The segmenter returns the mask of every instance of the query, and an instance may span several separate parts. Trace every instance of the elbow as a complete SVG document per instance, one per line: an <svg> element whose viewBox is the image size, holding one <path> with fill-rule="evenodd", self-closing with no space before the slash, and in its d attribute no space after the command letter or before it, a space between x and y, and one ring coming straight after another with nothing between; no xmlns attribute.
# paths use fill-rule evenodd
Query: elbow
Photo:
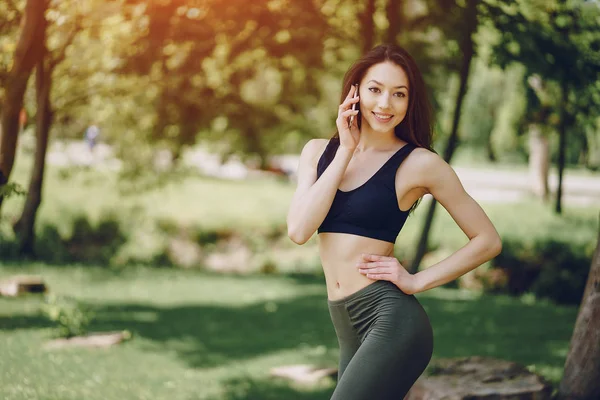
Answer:
<svg viewBox="0 0 600 400"><path fill-rule="evenodd" d="M288 237L295 243L299 245L302 245L306 243L310 237L310 236L305 234L301 231L302 230L295 227L290 224L288 224Z"/></svg>
<svg viewBox="0 0 600 400"><path fill-rule="evenodd" d="M495 235L495 236L491 242L489 247L491 254L491 258L493 258L497 256L501 253L502 249L502 241L499 235Z"/></svg>

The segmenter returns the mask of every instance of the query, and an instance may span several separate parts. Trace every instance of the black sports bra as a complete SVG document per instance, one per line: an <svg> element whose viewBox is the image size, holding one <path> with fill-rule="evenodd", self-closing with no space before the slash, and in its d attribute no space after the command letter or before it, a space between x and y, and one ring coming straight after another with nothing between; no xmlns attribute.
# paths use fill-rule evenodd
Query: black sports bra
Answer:
<svg viewBox="0 0 600 400"><path fill-rule="evenodd" d="M399 209L395 186L395 177L397 169L402 162L417 146L408 143L401 148L370 178L362 185L350 191L342 191L338 189L327 215L318 229L318 233L327 232L349 233L394 243L408 216L409 211L403 211ZM317 168L317 180L329 165L325 163L325 154L331 161L339 146L339 139L335 138L330 140L319 160Z"/></svg>

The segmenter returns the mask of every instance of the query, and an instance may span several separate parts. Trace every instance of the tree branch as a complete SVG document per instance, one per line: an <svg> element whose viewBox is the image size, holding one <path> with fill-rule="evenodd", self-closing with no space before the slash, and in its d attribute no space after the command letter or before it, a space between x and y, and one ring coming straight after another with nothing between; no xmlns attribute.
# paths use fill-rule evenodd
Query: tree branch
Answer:
<svg viewBox="0 0 600 400"><path fill-rule="evenodd" d="M66 55L66 50L72 43L77 33L82 30L82 25L80 20L76 19L73 29L65 41L64 45L60 49L55 52L56 56L51 59L49 65L50 70L52 70L60 63L65 59Z"/></svg>

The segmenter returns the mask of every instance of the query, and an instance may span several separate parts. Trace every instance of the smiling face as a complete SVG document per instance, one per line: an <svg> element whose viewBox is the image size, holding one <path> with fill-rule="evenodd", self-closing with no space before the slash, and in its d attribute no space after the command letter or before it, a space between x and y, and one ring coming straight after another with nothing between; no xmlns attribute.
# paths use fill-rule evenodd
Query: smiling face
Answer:
<svg viewBox="0 0 600 400"><path fill-rule="evenodd" d="M396 64L389 61L376 64L370 67L361 81L359 90L360 96L360 109L362 117L362 124L368 124L373 131L382 133L386 133L402 122L406 115L409 102L409 83L408 78L404 70Z"/></svg>

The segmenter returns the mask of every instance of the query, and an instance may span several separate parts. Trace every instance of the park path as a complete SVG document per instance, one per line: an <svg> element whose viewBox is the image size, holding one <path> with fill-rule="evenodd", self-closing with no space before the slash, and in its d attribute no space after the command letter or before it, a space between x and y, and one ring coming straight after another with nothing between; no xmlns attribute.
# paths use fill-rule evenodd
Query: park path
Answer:
<svg viewBox="0 0 600 400"><path fill-rule="evenodd" d="M456 166L452 165L468 193L477 201L492 203L497 202L507 203L523 201L531 197L529 173L527 169L510 169L501 166L494 168L490 166L477 167ZM75 165L92 165L97 168L108 167L116 169L120 168L121 162L114 157L113 150L105 144L99 144L92 155L82 141L75 141L71 143L61 143L50 150L48 157L48 163L62 166ZM563 182L563 200L566 205L596 206L600 207L600 173L592 174L580 174L567 170ZM201 149L197 149L184 154L183 160L186 165L195 167L204 174L229 179L245 179L249 177L249 169L238 160L232 160L222 164L218 156ZM274 164L294 180L300 155L294 154L285 155L273 157ZM557 177L554 167L552 169L549 182L551 191L555 193L557 185Z"/></svg>
<svg viewBox="0 0 600 400"><path fill-rule="evenodd" d="M472 167L461 167L455 166L453 167L466 190L475 200L485 202L517 202L531 197L529 172L525 170L519 171ZM577 175L566 171L563 177L563 200L565 204L600 207L600 173L588 176ZM558 177L555 172L551 172L549 179L550 190L554 193L557 187Z"/></svg>

